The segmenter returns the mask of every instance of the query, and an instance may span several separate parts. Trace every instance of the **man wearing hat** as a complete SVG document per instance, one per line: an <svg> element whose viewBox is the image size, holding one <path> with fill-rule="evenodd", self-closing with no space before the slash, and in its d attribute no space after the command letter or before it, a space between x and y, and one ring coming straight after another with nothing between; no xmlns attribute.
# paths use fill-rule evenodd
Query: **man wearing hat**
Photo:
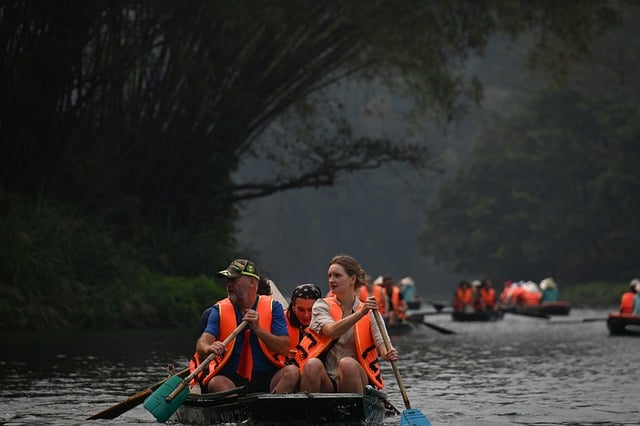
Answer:
<svg viewBox="0 0 640 426"><path fill-rule="evenodd" d="M292 392L297 386L298 377L288 377L287 370L282 370L289 348L289 340L287 327L282 305L268 296L258 294L259 273L254 263L247 259L236 259L225 269L218 272L217 276L226 279L226 286L228 297L216 303L211 311L205 330L197 341L196 352L190 364L192 372L200 362L213 352L217 356L198 379L203 393L222 391L246 385L248 392ZM236 328L243 321L247 322L248 327L225 347L222 343Z"/></svg>

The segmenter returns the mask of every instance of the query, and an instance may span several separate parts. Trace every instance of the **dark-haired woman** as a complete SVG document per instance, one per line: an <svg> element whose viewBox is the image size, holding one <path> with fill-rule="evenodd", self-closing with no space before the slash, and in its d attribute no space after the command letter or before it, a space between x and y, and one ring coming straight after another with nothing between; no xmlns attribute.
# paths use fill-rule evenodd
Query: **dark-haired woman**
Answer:
<svg viewBox="0 0 640 426"><path fill-rule="evenodd" d="M287 311L285 312L291 345L291 351L292 357L295 353L295 348L306 334L306 330L310 323L312 318L312 308L315 301L321 297L321 289L315 284L309 283L307 284L302 284L294 288Z"/></svg>

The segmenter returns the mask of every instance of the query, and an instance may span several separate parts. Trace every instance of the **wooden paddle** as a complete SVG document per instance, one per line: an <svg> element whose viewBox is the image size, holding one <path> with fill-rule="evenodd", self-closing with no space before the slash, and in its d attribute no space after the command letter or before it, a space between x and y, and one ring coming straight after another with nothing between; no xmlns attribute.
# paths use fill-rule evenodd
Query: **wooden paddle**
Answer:
<svg viewBox="0 0 640 426"><path fill-rule="evenodd" d="M168 377L136 393L125 400L98 413L92 416L87 418L87 420L106 419L113 419L139 405L151 394L168 380L171 376ZM189 367L175 374L179 377L186 377L189 373Z"/></svg>
<svg viewBox="0 0 640 426"><path fill-rule="evenodd" d="M540 313L525 312L521 311L509 310L503 310L504 313L512 314L530 317L542 319L548 319L552 318L549 315Z"/></svg>
<svg viewBox="0 0 640 426"><path fill-rule="evenodd" d="M211 361L215 358L215 354L211 353L190 375L183 379L177 376L173 376L154 392L149 397L145 402L144 407L155 417L158 422L163 423L167 421L175 411L179 408L189 395L189 384L193 378L206 368ZM247 321L243 321L236 328L222 343L226 347L247 325Z"/></svg>
<svg viewBox="0 0 640 426"><path fill-rule="evenodd" d="M606 321L609 319L606 317L590 317L586 318L569 319L565 320L562 319L558 320L553 320L549 321L549 324L572 324L583 323L601 321Z"/></svg>
<svg viewBox="0 0 640 426"><path fill-rule="evenodd" d="M582 318L581 322L590 322L603 321L607 321L608 319L608 317L591 317L587 318Z"/></svg>
<svg viewBox="0 0 640 426"><path fill-rule="evenodd" d="M441 333L442 334L447 334L451 335L452 334L456 334L456 332L452 330L446 328L433 323L423 321L421 324L425 324L424 325L433 329Z"/></svg>
<svg viewBox="0 0 640 426"><path fill-rule="evenodd" d="M420 410L411 408L407 393L402 381L397 365L395 361L390 361L392 366L395 377L403 398L404 404L406 409L402 412L400 424L402 426L407 426L411 425L416 426L431 426L430 422L424 414ZM374 310L373 312L375 319L384 341L385 346L389 351L391 348L390 339L383 321L378 310Z"/></svg>
<svg viewBox="0 0 640 426"><path fill-rule="evenodd" d="M424 325L433 329L443 334L457 334L452 330L448 329L432 323L426 322L424 320L425 315L432 314L440 314L438 313L414 313L406 317L407 321L411 323L420 324Z"/></svg>

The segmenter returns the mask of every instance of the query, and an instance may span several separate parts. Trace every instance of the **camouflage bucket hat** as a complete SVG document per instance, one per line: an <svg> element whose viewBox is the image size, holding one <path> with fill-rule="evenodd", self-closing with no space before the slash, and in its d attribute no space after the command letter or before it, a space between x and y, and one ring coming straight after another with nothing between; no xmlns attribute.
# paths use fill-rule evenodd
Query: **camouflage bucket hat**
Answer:
<svg viewBox="0 0 640 426"><path fill-rule="evenodd" d="M246 259L236 259L224 270L218 272L218 276L229 278L236 278L242 275L248 276L261 280L257 269L254 263Z"/></svg>

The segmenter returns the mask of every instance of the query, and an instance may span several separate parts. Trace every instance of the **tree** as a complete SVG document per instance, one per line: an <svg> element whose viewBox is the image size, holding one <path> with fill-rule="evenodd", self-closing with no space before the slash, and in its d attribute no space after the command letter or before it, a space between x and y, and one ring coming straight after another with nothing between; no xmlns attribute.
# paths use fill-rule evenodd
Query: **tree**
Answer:
<svg viewBox="0 0 640 426"><path fill-rule="evenodd" d="M637 40L638 16L632 9L625 13L623 25L595 39L589 57L575 63L565 88L540 92L511 115L496 116L484 126L473 153L471 162L448 181L425 212L427 224L420 237L422 251L459 272L477 271L512 279L534 279L550 275L572 282L616 279L624 281L637 273L636 259L640 253L633 243L640 235L640 222L634 212L640 207L640 182L635 164L640 160L638 113L639 88L633 76L639 72L640 56L621 40Z"/></svg>
<svg viewBox="0 0 640 426"><path fill-rule="evenodd" d="M637 101L632 99L612 103L588 99L570 90L542 95L529 102L523 110L509 118L498 119L484 129L469 165L443 187L437 199L426 211L427 225L420 237L422 251L459 272L477 271L509 279L540 279L550 275L569 282L618 279L624 280L637 272L636 260L640 252L633 242L640 238L640 221L635 213L640 206L640 183L636 165L640 159L638 115L640 111Z"/></svg>
<svg viewBox="0 0 640 426"><path fill-rule="evenodd" d="M577 52L584 52L591 36L616 21L616 4L586 1L566 2L439 2L407 1L295 2L233 2L115 1L76 2L24 0L4 3L0 8L2 121L0 125L0 188L33 197L39 195L75 204L84 215L96 215L112 224L116 235L149 249L145 263L181 273L198 272L215 255L233 246L233 222L238 202L295 187L332 185L337 175L396 161L419 165L428 157L424 146L354 137L341 114L318 121L296 121L310 113L328 111L319 107L323 90L342 80L373 77L404 93L412 93L417 106L446 122L463 114L470 103L480 99L480 85L462 66L468 55L481 53L490 35L498 31L513 36L532 29L537 36L532 58L561 71ZM259 154L272 161L267 180L234 183L232 177L246 158ZM275 123L314 123L312 131L262 149L270 140L259 137ZM194 234L205 242L196 248ZM319 123L329 128L325 133L316 127ZM329 104L329 110L340 111L338 106Z"/></svg>

